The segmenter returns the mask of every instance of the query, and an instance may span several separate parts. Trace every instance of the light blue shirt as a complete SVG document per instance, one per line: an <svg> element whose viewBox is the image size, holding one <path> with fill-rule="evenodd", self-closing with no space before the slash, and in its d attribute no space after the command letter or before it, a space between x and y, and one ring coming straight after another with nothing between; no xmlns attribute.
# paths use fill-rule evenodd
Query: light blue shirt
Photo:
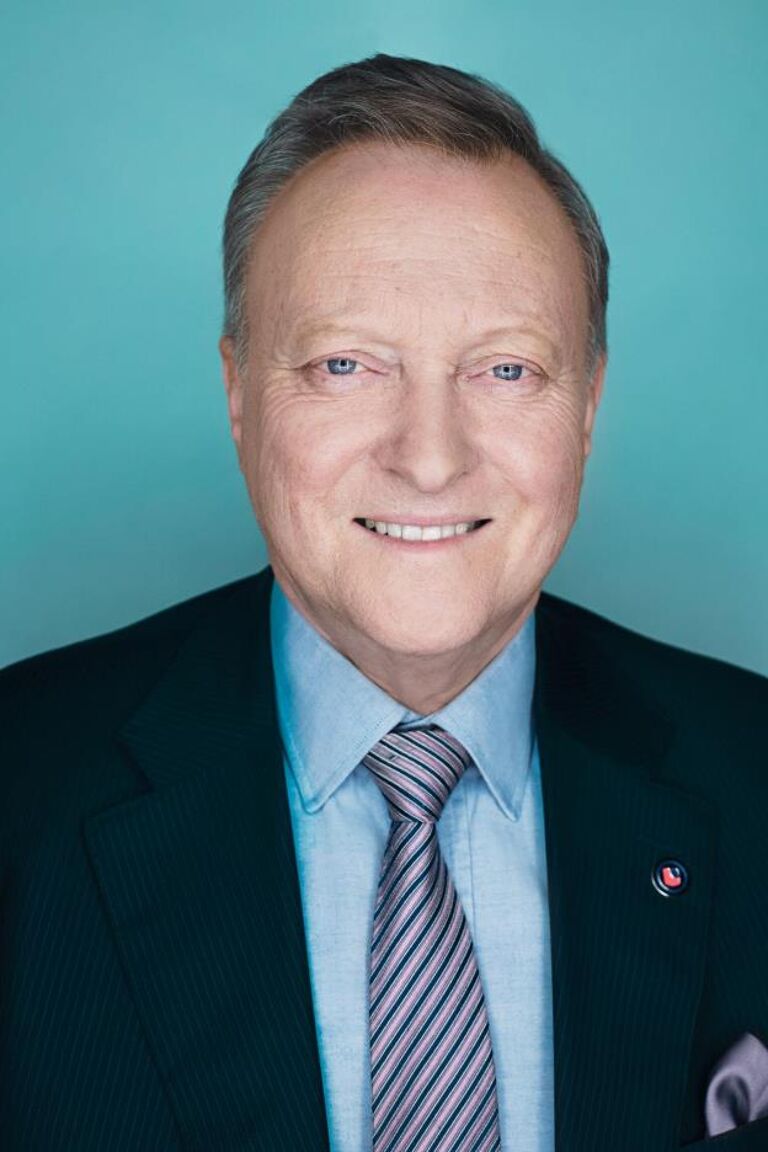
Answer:
<svg viewBox="0 0 768 1152"><path fill-rule="evenodd" d="M544 830L538 756L531 711L535 663L535 615L466 688L440 710L425 717L408 710L371 681L314 629L274 581L271 604L272 648L280 729L286 754L284 764L300 884L316 1028L332 1152L371 1152L372 1134L368 1016L368 966L372 924L380 867L391 823L383 793L360 759L381 737L401 722L440 724L464 744L473 760L449 796L437 826L439 845L465 913L484 990L495 1063L502 1148L515 1152L554 1152L553 1060L549 928Z"/></svg>

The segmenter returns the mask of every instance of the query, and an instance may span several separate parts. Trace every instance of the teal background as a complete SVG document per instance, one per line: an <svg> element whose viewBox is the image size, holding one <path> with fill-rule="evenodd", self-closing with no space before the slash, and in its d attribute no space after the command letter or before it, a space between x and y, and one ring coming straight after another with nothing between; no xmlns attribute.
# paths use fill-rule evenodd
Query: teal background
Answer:
<svg viewBox="0 0 768 1152"><path fill-rule="evenodd" d="M655 637L768 673L767 390L765 375L768 137L768 5L762 0L656 0L632 4L563 0L337 2L111 3L13 0L3 6L0 55L2 310L2 419L0 423L0 664L113 628L261 567L267 561L229 436L216 344L221 314L219 247L221 222L234 177L271 118L309 81L331 67L380 51L416 56L474 71L504 85L531 110L544 140L574 170L599 210L612 255L609 370L578 522L545 588Z"/></svg>

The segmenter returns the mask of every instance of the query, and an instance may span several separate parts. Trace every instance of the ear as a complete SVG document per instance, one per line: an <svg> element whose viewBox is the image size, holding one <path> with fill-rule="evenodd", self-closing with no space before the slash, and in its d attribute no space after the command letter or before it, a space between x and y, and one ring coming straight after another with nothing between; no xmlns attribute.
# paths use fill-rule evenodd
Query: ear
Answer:
<svg viewBox="0 0 768 1152"><path fill-rule="evenodd" d="M227 394L229 419L232 438L236 446L242 468L241 444L242 431L243 381L238 367L232 337L225 336L220 339L218 346L221 358L223 380Z"/></svg>
<svg viewBox="0 0 768 1152"><path fill-rule="evenodd" d="M592 443L592 431L595 417L602 395L604 379L607 362L607 357L605 353L601 353L598 359L588 386L588 393L583 432L584 458L588 457L591 451Z"/></svg>

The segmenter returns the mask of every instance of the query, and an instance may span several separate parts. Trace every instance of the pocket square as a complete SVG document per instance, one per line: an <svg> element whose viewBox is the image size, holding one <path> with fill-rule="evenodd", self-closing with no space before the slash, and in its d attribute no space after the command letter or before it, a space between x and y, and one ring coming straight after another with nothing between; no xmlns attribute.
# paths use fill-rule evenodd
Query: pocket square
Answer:
<svg viewBox="0 0 768 1152"><path fill-rule="evenodd" d="M768 1116L768 1048L752 1033L746 1032L727 1050L714 1066L711 1073L705 1096L705 1116L707 1137L716 1136L753 1121Z"/></svg>

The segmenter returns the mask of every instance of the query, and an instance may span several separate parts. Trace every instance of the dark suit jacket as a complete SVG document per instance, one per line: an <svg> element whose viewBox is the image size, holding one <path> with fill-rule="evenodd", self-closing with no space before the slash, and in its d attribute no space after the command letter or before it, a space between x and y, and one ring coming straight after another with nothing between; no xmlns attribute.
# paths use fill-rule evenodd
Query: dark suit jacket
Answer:
<svg viewBox="0 0 768 1152"><path fill-rule="evenodd" d="M269 569L117 631L25 660L0 673L1 788L0 1147L6 1152L256 1152L320 1152L328 1141L299 891L273 691L268 609L272 573ZM704 1137L703 1096L711 1065L744 1030L768 1043L768 679L649 639L545 592L537 605L537 665L534 699L545 809L553 972L557 1152L670 1152ZM768 1120L758 1120L705 1146L713 1152L766 1152ZM683 861L691 878L686 892L663 898L651 884L651 870L665 856Z"/></svg>

